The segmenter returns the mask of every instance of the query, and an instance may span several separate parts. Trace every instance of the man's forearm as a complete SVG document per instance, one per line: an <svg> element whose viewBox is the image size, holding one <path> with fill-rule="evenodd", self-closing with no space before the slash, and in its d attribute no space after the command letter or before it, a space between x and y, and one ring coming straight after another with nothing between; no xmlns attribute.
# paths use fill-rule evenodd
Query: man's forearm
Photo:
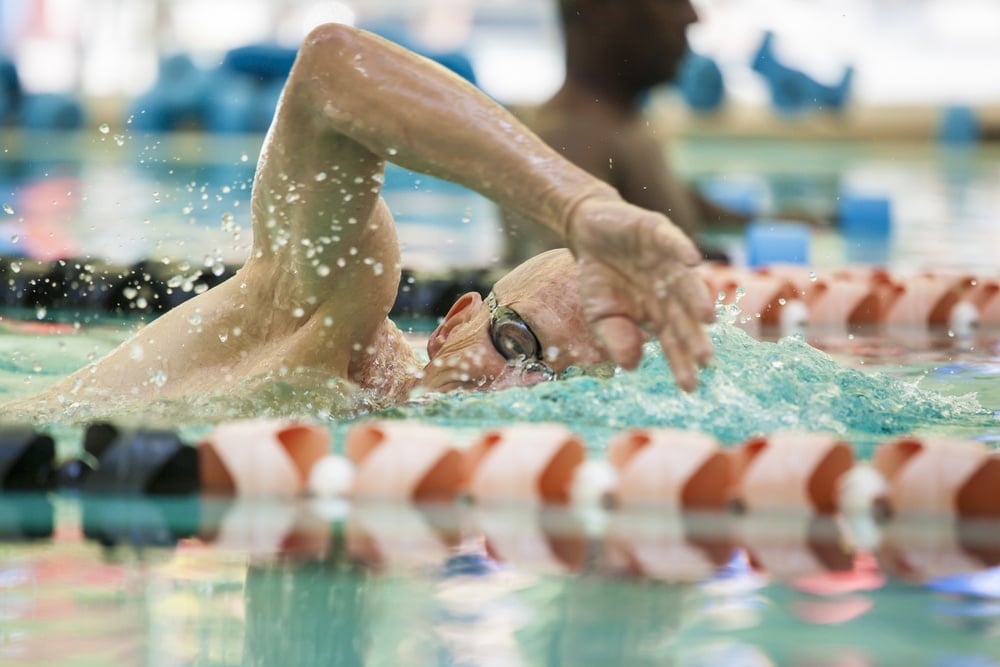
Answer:
<svg viewBox="0 0 1000 667"><path fill-rule="evenodd" d="M477 89L441 67L373 35L346 26L330 25L317 28L304 42L293 81L310 88L297 93L311 96L322 116L318 121L362 144L375 153L406 168L454 181L477 191L502 205L565 235L569 216L578 202L591 195L615 196L615 190L568 162Z"/></svg>

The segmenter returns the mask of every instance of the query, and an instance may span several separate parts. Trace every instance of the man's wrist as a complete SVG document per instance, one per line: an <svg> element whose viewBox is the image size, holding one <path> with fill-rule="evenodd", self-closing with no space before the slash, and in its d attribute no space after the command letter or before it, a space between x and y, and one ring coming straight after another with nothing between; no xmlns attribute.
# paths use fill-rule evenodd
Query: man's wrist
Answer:
<svg viewBox="0 0 1000 667"><path fill-rule="evenodd" d="M600 199L621 200L620 196L615 188L603 182L598 181L591 185L578 189L563 208L559 221L559 231L566 245L575 252L573 241L574 223L575 215L582 203L589 200Z"/></svg>

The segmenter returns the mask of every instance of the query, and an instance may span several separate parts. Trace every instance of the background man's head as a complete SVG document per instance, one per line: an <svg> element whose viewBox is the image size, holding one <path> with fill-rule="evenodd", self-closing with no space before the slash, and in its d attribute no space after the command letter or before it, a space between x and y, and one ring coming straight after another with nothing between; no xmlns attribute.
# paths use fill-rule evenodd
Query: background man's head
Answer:
<svg viewBox="0 0 1000 667"><path fill-rule="evenodd" d="M688 46L686 28L699 19L690 0L557 0L566 43L567 73L571 76L612 79L635 95L654 86L674 79Z"/></svg>

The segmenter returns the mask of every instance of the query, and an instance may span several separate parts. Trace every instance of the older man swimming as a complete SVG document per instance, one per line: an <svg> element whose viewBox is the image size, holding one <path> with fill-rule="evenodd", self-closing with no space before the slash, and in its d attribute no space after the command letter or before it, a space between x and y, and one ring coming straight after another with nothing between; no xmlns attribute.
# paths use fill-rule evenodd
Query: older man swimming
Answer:
<svg viewBox="0 0 1000 667"><path fill-rule="evenodd" d="M609 359L629 369L638 365L648 335L658 337L680 387L695 389L698 369L710 359L711 347L702 325L713 318L713 302L693 269L700 257L689 239L664 216L626 204L612 188L564 160L487 97L440 67L371 34L342 25L316 27L302 45L260 155L251 202L254 241L251 256L233 278L160 317L102 359L47 389L45 399L61 402L97 397L135 397L145 400L202 394L257 377L323 374L344 379L390 402L404 400L417 385L438 391L466 388L486 389L531 382L572 365L587 365ZM409 342L388 318L400 277L400 252L392 217L380 194L385 160L463 184L561 235L572 252L556 251L533 258L501 279L486 299L473 292L461 297L429 338L429 364L421 366Z"/></svg>

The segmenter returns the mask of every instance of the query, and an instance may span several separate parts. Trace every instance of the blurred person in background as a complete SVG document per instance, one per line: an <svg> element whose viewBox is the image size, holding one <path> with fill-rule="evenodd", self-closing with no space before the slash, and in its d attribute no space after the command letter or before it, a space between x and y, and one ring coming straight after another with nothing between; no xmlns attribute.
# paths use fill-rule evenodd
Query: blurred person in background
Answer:
<svg viewBox="0 0 1000 667"><path fill-rule="evenodd" d="M617 189L623 199L638 206L665 214L694 239L705 226L740 227L750 221L750 216L715 205L693 188L687 186L672 172L664 154L664 139L650 125L642 107L646 95L654 87L675 80L688 49L687 28L699 18L690 0L556 0L564 37L565 57L565 82L554 96L537 107L513 109L518 118L564 157ZM511 266L542 251L561 245L555 234L525 222L515 214L504 211L504 263ZM725 259L720 252L702 246L703 256L710 259Z"/></svg>

